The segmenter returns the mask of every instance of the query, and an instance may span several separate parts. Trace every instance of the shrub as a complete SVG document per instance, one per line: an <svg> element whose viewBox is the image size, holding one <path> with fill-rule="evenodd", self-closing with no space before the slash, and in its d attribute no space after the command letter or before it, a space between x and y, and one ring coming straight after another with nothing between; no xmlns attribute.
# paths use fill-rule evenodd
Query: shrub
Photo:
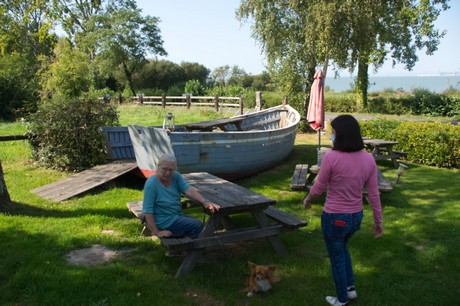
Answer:
<svg viewBox="0 0 460 306"><path fill-rule="evenodd" d="M28 127L28 132L31 143L34 149L34 158L41 164L45 166L65 170L74 170L78 171L106 162L106 154L103 146L102 137L98 130L99 126L114 125L118 125L118 115L115 107L96 98L87 98L57 98L51 101L41 104L38 111L30 117L30 123Z"/></svg>
<svg viewBox="0 0 460 306"><path fill-rule="evenodd" d="M393 131L398 128L401 123L401 121L385 119L381 117L380 119L361 121L360 123L361 129L361 133L363 136L377 139L396 140L393 135Z"/></svg>
<svg viewBox="0 0 460 306"><path fill-rule="evenodd" d="M356 97L354 93L326 93L325 96L325 112L331 112L352 113L357 111Z"/></svg>
<svg viewBox="0 0 460 306"><path fill-rule="evenodd" d="M360 121L362 135L373 138L391 140L399 142L395 147L395 149L408 152L408 160L414 163L447 168L458 168L460 165L460 127L455 125L437 122L419 122L403 121L383 119L376 119L374 120Z"/></svg>
<svg viewBox="0 0 460 306"><path fill-rule="evenodd" d="M190 80L186 82L184 92L190 94L195 95L193 96L198 96L202 95L203 91L203 87L202 86L198 80Z"/></svg>

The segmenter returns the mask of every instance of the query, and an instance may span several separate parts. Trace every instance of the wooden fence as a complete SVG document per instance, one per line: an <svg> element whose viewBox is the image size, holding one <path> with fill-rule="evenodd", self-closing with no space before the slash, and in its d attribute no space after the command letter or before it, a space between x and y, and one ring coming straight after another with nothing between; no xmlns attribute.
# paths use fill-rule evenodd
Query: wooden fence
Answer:
<svg viewBox="0 0 460 306"><path fill-rule="evenodd" d="M24 140L28 139L29 138L25 135L11 135L7 136L0 136L0 142L7 141Z"/></svg>
<svg viewBox="0 0 460 306"><path fill-rule="evenodd" d="M130 98L130 102L135 103L150 105L159 105L164 108L167 106L184 106L188 109L192 106L209 106L214 107L217 112L222 107L239 108L241 114L243 114L244 103L242 97L231 97L209 96L194 96L187 94L180 96L145 96L141 94Z"/></svg>

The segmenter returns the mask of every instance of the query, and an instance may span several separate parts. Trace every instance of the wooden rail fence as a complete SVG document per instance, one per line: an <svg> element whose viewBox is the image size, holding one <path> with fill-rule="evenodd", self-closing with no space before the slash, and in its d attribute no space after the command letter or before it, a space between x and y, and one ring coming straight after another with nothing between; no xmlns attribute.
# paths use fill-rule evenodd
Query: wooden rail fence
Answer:
<svg viewBox="0 0 460 306"><path fill-rule="evenodd" d="M0 142L6 141L23 140L27 139L29 138L25 135L10 135L6 136L0 136Z"/></svg>
<svg viewBox="0 0 460 306"><path fill-rule="evenodd" d="M130 97L128 102L149 105L158 105L164 108L167 106L186 106L188 109L192 106L208 106L214 107L217 112L221 107L238 108L241 116L244 112L244 99L240 97L212 96L194 96L190 94L184 94L180 96L168 96L164 95L158 96L147 96L143 94L140 94L136 96ZM256 94L256 105L255 110L258 111L262 109L262 92L257 91ZM120 94L118 97L110 97L110 95L105 95L101 98L107 103L112 99L118 99L119 104L123 103L123 98Z"/></svg>
<svg viewBox="0 0 460 306"><path fill-rule="evenodd" d="M194 96L187 94L180 96L146 96L142 94L130 98L130 102L135 103L150 105L160 105L164 108L167 106L186 106L188 110L192 106L209 106L214 107L217 112L222 107L232 107L239 108L241 114L243 114L244 103L242 97L231 97L209 96Z"/></svg>

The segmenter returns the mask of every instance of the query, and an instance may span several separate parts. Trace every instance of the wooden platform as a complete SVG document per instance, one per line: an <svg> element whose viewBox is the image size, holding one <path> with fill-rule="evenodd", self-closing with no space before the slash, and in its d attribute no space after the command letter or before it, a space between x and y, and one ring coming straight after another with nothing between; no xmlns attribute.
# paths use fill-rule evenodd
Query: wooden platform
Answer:
<svg viewBox="0 0 460 306"><path fill-rule="evenodd" d="M110 163L102 165L99 165L71 176L65 179L31 190L31 192L36 194L43 198L47 199L54 202L59 202L84 192L101 185L137 168L137 164L135 160L117 160Z"/></svg>

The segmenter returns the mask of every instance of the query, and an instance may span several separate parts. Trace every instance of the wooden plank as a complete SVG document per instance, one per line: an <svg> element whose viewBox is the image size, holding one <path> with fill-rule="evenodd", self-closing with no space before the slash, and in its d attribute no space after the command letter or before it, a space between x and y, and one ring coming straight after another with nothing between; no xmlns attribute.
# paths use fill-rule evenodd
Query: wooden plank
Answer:
<svg viewBox="0 0 460 306"><path fill-rule="evenodd" d="M393 190L393 186L391 184L386 178L380 170L379 168L378 170L378 188L380 192L390 192Z"/></svg>
<svg viewBox="0 0 460 306"><path fill-rule="evenodd" d="M379 168L378 170L378 186L379 192L390 192L393 190L393 186L392 185L386 178L383 174ZM369 202L368 193L366 188L364 188L363 191L363 195L367 202Z"/></svg>
<svg viewBox="0 0 460 306"><path fill-rule="evenodd" d="M139 220L143 221L142 204L143 201L141 199L140 201L130 202L127 203L128 210L136 216Z"/></svg>
<svg viewBox="0 0 460 306"><path fill-rule="evenodd" d="M0 136L0 142L5 141L11 141L20 140L24 140L28 139L27 135L10 135L8 136Z"/></svg>
<svg viewBox="0 0 460 306"><path fill-rule="evenodd" d="M308 171L308 164L297 164L296 166L291 180L290 187L293 190L305 190L306 186L307 177Z"/></svg>
<svg viewBox="0 0 460 306"><path fill-rule="evenodd" d="M185 127L189 130L196 130L209 131L217 127L222 128L227 124L235 124L236 128L236 130L241 130L240 126L239 125L243 119L246 119L243 117L240 117L236 118L222 118L218 119L199 122L191 123L183 125Z"/></svg>
<svg viewBox="0 0 460 306"><path fill-rule="evenodd" d="M307 222L302 220L301 220L295 216L288 213L282 211L273 206L270 206L262 212L270 218L282 224L288 228L289 229L295 229L301 227L307 226Z"/></svg>
<svg viewBox="0 0 460 306"><path fill-rule="evenodd" d="M31 192L36 194L44 198L55 202L59 202L87 191L103 184L137 168L137 163L132 160L117 160L110 163L96 166L92 168L73 175L68 178L31 190Z"/></svg>

